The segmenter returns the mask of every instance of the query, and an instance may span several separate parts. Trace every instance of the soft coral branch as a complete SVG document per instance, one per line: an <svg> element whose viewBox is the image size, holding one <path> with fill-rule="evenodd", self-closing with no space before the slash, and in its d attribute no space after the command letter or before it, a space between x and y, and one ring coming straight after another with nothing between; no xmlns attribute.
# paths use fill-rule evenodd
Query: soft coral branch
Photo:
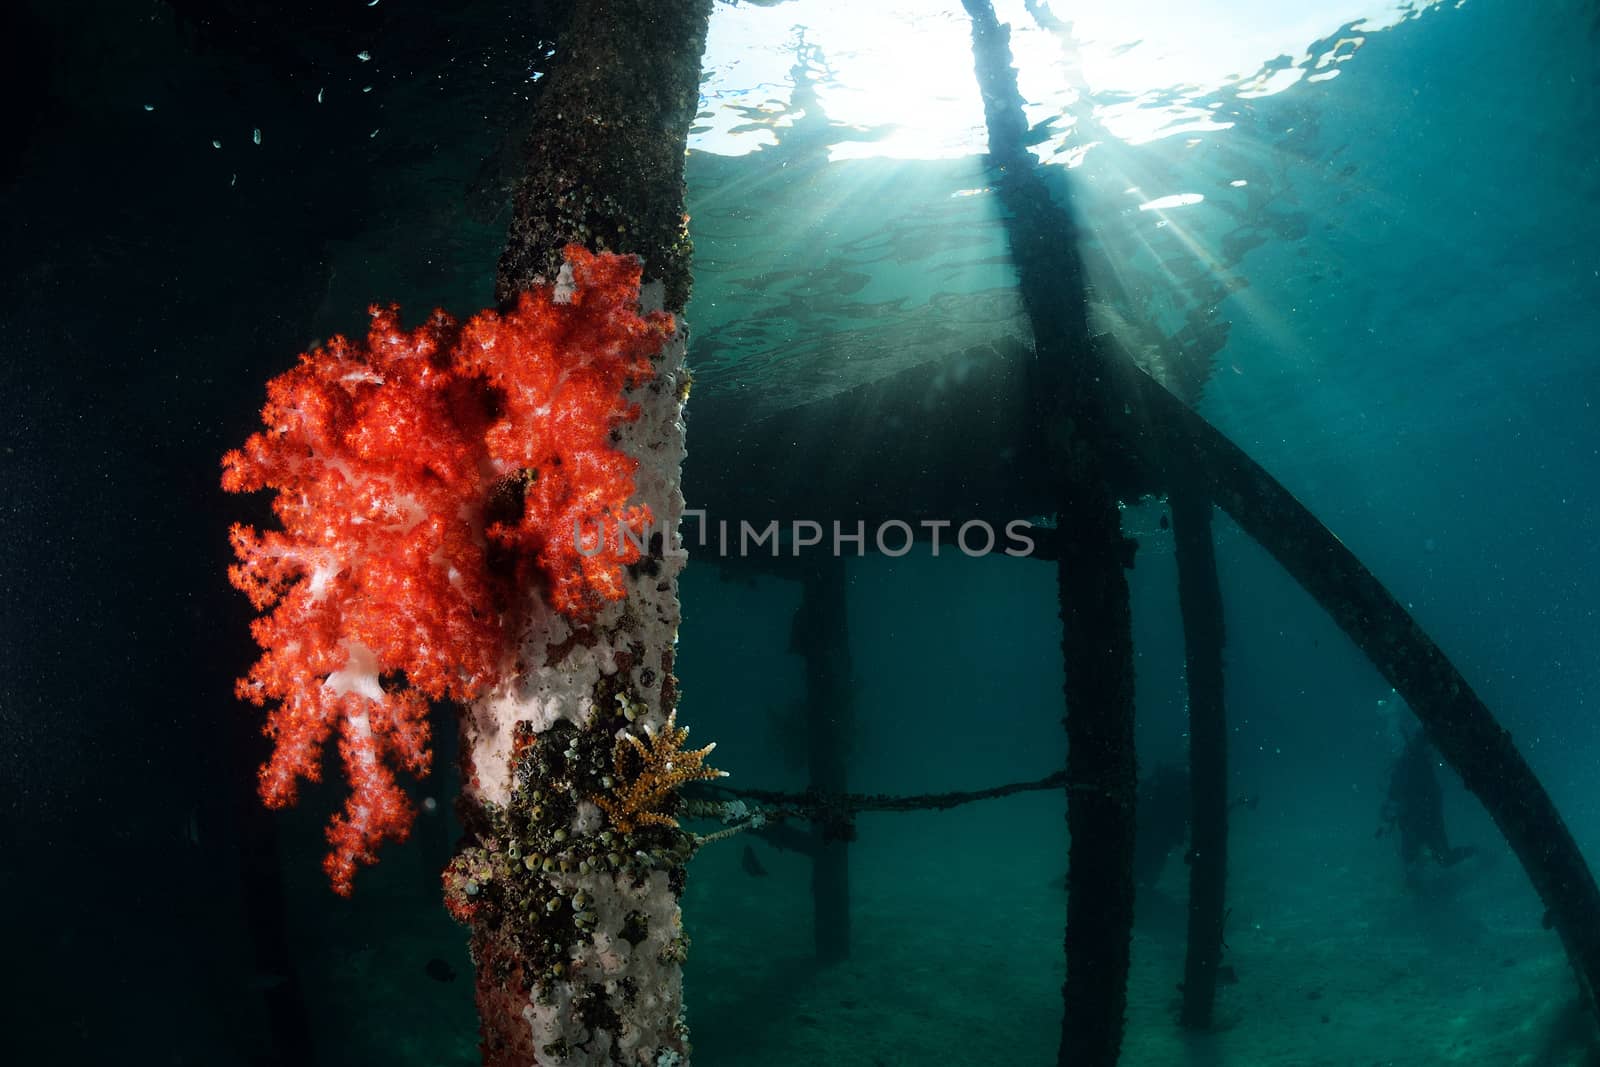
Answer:
<svg viewBox="0 0 1600 1067"><path fill-rule="evenodd" d="M401 329L396 308L376 308L364 342L336 338L269 383L263 430L224 457L223 487L231 491L276 490L273 508L283 530L261 532L237 525L229 532L238 561L228 576L264 614L252 627L264 654L237 686L240 697L271 707L266 728L276 748L261 772L261 796L273 807L293 803L299 780L320 781L323 749L336 737L352 795L329 829L328 873L341 893L384 840L405 838L413 816L395 772L427 773L429 700L470 700L506 670L508 613L539 589L555 609L584 622L607 600L621 597L620 568L639 556L625 539L591 556L578 552L573 530L600 517L647 523L648 511L629 506L636 462L610 444L616 423L637 416L622 393L651 374L650 358L673 327L669 316L637 314L639 265L632 257L595 255L572 246L562 284L524 293L510 313L482 312L462 326L440 311L415 330ZM507 484L522 488L507 510Z"/></svg>

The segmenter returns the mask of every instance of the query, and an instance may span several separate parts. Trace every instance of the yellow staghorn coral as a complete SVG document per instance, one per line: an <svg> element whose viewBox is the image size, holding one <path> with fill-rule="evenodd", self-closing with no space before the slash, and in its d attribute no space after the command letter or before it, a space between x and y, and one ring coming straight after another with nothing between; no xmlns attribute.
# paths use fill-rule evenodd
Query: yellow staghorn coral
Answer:
<svg viewBox="0 0 1600 1067"><path fill-rule="evenodd" d="M690 751L682 748L690 730L677 727L675 709L660 731L644 727L649 744L632 734L625 734L614 750L615 786L610 796L597 796L592 799L607 815L615 827L625 833L632 833L640 826L678 827L677 820L660 809L675 790L684 783L726 776L726 772L704 766L704 759L717 747L714 742L701 749ZM636 775L630 775L626 769L628 747L637 754L642 764Z"/></svg>

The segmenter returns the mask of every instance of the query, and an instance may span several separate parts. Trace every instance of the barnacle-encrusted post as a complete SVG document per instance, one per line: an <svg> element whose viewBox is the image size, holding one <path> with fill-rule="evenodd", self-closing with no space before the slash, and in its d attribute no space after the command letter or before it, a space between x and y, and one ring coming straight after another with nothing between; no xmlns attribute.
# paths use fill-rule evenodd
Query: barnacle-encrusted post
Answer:
<svg viewBox="0 0 1600 1067"><path fill-rule="evenodd" d="M471 705L463 727L463 847L446 873L447 904L471 929L485 1065L681 1065L689 1062L681 970L686 946L678 902L694 840L672 821L678 783L712 773L700 766L706 751L682 753L673 663L679 616L677 579L684 560L674 541L684 505L678 479L685 447L682 405L689 389L682 316L690 281L683 185L684 148L698 100L699 73L712 0L581 0L573 6L558 48L558 67L541 82L496 294L506 304L538 279L557 280L566 243L642 257L646 303L673 313L679 329L652 360L654 375L625 394L640 416L619 426L616 447L638 462L632 506L647 508L652 519L640 559L623 573L621 596L581 624L554 610L539 589L513 608L525 617L513 681Z"/></svg>
<svg viewBox="0 0 1600 1067"><path fill-rule="evenodd" d="M790 648L805 660L809 786L821 794L841 795L849 791L848 736L854 711L849 644L846 565L842 558L822 558L805 569L802 576L802 598L793 620ZM850 953L851 931L849 857L851 833L836 822L821 820L813 825L810 853L814 948L819 962L832 963L847 959Z"/></svg>
<svg viewBox="0 0 1600 1067"><path fill-rule="evenodd" d="M1114 1065L1122 1045L1133 919L1133 856L1137 773L1134 745L1134 662L1129 588L1125 571L1133 565L1135 543L1123 535L1117 492L1129 466L1119 434L1127 411L1117 400L1106 352L1090 342L1082 267L1073 220L1053 199L1027 147L1027 123L1010 52L1008 27L998 23L990 0L963 0L971 20L975 66L984 103L995 186L1008 215L1008 237L1033 335L1035 356L1030 368L1034 436L1050 458L1049 479L1057 500L1057 571L1065 684L1070 852L1065 943L1067 967L1059 1064Z"/></svg>

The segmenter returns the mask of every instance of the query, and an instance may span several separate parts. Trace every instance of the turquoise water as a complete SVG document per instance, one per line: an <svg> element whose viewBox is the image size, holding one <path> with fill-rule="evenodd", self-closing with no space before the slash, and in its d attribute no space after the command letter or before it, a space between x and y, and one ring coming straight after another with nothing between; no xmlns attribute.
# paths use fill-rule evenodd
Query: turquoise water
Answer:
<svg viewBox="0 0 1600 1067"><path fill-rule="evenodd" d="M232 6L89 7L79 23L40 7L25 152L7 172L0 427L8 500L0 535L6 604L0 655L0 896L12 958L3 1001L27 1062L211 1064L263 1062L266 992L298 979L321 1063L476 1063L476 1025L464 935L439 908L435 860L451 838L452 771L423 787L439 807L343 901L328 893L316 864L331 787L276 820L276 855L248 854L250 734L229 682L249 660L244 605L221 584L229 508L213 490L216 456L249 429L261 380L313 337L353 327L372 298L467 311L486 303L505 222L502 162L543 29L538 12L453 8L428 26L386 0L372 24L252 22ZM1064 180L1083 228L1096 325L1142 361L1188 318L1229 327L1195 406L1293 492L1384 581L1467 676L1539 774L1592 864L1600 855L1597 497L1600 308L1600 69L1590 0L1470 1L1326 12L1219 3L1121 22L1084 10L1070 39L1007 4L1041 163ZM1213 1034L1177 1027L1187 873L1177 853L1139 896L1124 1064L1575 1065L1598 1062L1561 948L1512 853L1452 772L1439 769L1450 835L1481 855L1407 887L1391 837L1374 837L1406 710L1356 649L1261 549L1219 521L1233 786L1258 802L1234 816L1227 963ZM1027 339L958 11L863 8L840 29L838 4L719 4L686 176L696 254L687 496L710 492L696 445L760 433L763 420L919 369L959 390L977 350ZM862 815L851 851L851 957L814 962L808 861L765 842L715 844L692 862L686 896L688 1022L703 1067L1052 1063L1059 1040L1067 837L1062 796L1044 791L935 813ZM1055 569L1038 561L915 554L846 564L855 720L847 731L851 788L895 794L978 788L1050 775L1065 760ZM803 661L789 650L796 583L722 568L710 552L693 556L682 586L682 716L745 788L804 788ZM1187 742L1174 552L1161 501L1128 502L1142 767L1182 761ZM263 967L246 928L252 861L281 876L287 919L279 960ZM379 64L339 67L369 34Z"/></svg>

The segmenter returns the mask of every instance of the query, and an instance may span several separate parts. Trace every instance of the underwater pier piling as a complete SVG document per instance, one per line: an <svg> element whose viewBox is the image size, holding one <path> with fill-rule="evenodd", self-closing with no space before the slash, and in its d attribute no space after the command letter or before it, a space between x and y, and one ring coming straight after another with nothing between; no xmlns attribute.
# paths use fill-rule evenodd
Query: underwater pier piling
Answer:
<svg viewBox="0 0 1600 1067"><path fill-rule="evenodd" d="M581 0L569 10L554 68L538 87L495 293L504 307L533 285L574 276L563 265L566 245L642 257L644 304L662 307L678 320L677 332L653 358L654 376L623 394L641 413L617 429L617 447L637 462L635 500L651 509L653 533L644 556L623 578L623 599L606 606L592 622L572 621L546 608L530 620L519 662L528 669L507 691L473 702L462 722L463 793L458 805L467 835L446 876L446 902L471 931L483 1063L492 1067L688 1062L689 1047L682 1017L682 966L687 946L679 905L694 840L673 821L672 783L700 776L703 753L677 752L683 733L674 723L678 689L672 671L679 613L677 575L683 561L663 541L677 529L684 505L679 483L684 446L682 408L688 389L682 314L690 292L690 248L684 204L684 150L694 113L712 0ZM647 778L661 787L661 807L648 811L629 808ZM622 792L624 763L643 763L628 793ZM601 815L598 789L615 790Z"/></svg>
<svg viewBox="0 0 1600 1067"><path fill-rule="evenodd" d="M1225 612L1215 550L1214 507L1201 479L1182 473L1166 482L1177 570L1179 612L1183 635L1189 728L1189 842L1185 858L1189 866L1189 892L1181 1024L1188 1029L1207 1030L1212 1024L1225 937L1231 800L1229 794L1228 724L1223 653L1226 642ZM1183 328L1165 340L1160 383L1192 407L1198 404L1214 365L1214 357L1226 343L1230 324L1215 317L1226 292L1214 282L1205 296L1207 311L1189 313Z"/></svg>
<svg viewBox="0 0 1600 1067"><path fill-rule="evenodd" d="M557 64L536 96L534 120L521 150L521 172L515 188L507 244L498 265L496 298L505 303L538 278L555 279L561 271L563 247L574 241L593 250L634 254L644 259L646 283L662 282L665 309L680 316L690 298L692 249L685 212L684 152L698 102L699 74L713 0L580 0L572 5L557 51Z"/></svg>
<svg viewBox="0 0 1600 1067"><path fill-rule="evenodd" d="M842 795L849 791L848 766L850 730L854 715L854 704L847 610L846 562L842 557L818 556L802 572L802 601L794 616L790 646L805 662L809 788L823 795ZM850 826L814 821L811 883L815 952L819 963L834 963L849 958L851 938L849 875Z"/></svg>
<svg viewBox="0 0 1600 1067"><path fill-rule="evenodd" d="M1222 654L1225 643L1223 603L1216 564L1211 501L1198 487L1179 479L1169 496L1177 559L1180 610L1183 626L1190 735L1190 814L1188 927L1181 1021L1185 1027L1204 1030L1211 1026L1224 938L1229 822L1228 779L1228 739Z"/></svg>
<svg viewBox="0 0 1600 1067"><path fill-rule="evenodd" d="M1511 738L1453 664L1400 603L1333 533L1246 453L1157 383L1135 371L1136 399L1146 430L1138 446L1155 473L1169 485L1186 478L1205 486L1215 501L1307 591L1413 709L1433 744L1491 816L1517 856L1546 909L1546 923L1557 931L1575 973L1581 1000L1591 1016L1600 1020L1600 888L1559 811Z"/></svg>
<svg viewBox="0 0 1600 1067"><path fill-rule="evenodd" d="M1060 520L1052 539L1062 616L1069 754L1066 775L1072 848L1066 935L1067 967L1059 1063L1110 1066L1121 1052L1132 920L1132 863L1137 769L1134 748L1131 620L1126 575L1135 548L1121 530L1118 502L1165 489L1194 563L1190 655L1217 666L1214 693L1220 713L1220 597L1205 588L1212 504L1226 510L1318 599L1409 700L1446 756L1500 824L1545 900L1591 1006L1600 969L1600 892L1543 788L1454 668L1367 571L1281 487L1177 399L1089 337L1072 221L1053 201L1029 153L1006 37L984 0L965 0L974 20L974 47L996 170L1035 344L1029 354L999 346L974 380L991 388L987 396L950 399L969 408L962 424L933 422L926 451L908 435L897 454L870 453L871 474L840 456L826 425L851 425L882 390L870 387L772 419L764 441L741 456L724 448L716 494L736 485L763 485L772 506L790 489L857 509L848 518L896 515L879 491L907 493L924 482L880 490L894 464L991 490L983 505L1014 515L1054 509ZM680 311L688 290L687 239L682 231L682 147L661 131L688 128L709 0L680 4L589 1L572 12L574 49L543 90L500 282L502 300L535 275L553 276L565 241L645 254L647 278L661 280L667 309ZM1196 719L1195 847L1221 859L1227 829L1225 728L1219 714L1203 739ZM561 960L511 962L495 941L501 931L475 931L487 1061L491 1040L515 1041L528 1027L507 992L523 979L511 969ZM1191 973L1214 980L1223 893L1225 867L1191 874ZM683 866L671 862L665 878L647 888L652 926L675 924ZM981 467L1002 450L977 449L959 431L969 423L981 441L1022 426L1021 462ZM840 882L814 882L820 956L824 929L841 932L848 951L848 920L826 927L827 901L848 903L846 865ZM848 650L825 651L810 697L848 688ZM652 992L676 1004L681 976L671 965L648 977ZM658 682L649 713L665 715L677 701L666 669ZM813 759L813 782L821 788L834 755L822 750ZM974 454L966 466L938 467L945 452ZM1016 420L994 422L994 413L1022 396ZM729 477L748 465L766 473L767 482ZM821 417L794 437L774 429ZM819 575L812 606L833 596ZM1040 498L1047 506L1029 511L1013 505ZM928 500L950 500L943 485Z"/></svg>
<svg viewBox="0 0 1600 1067"><path fill-rule="evenodd" d="M1121 529L1105 504L1165 490L1179 521L1185 627L1193 698L1203 700L1194 721L1193 845L1216 863L1191 874L1190 937L1183 1023L1201 1027L1209 1015L1225 911L1226 738L1221 679L1221 608L1209 530L1211 502L1223 508L1313 596L1414 709L1433 743L1484 805L1522 862L1574 967L1581 998L1592 1016L1600 1017L1600 889L1554 804L1505 731L1438 647L1356 557L1268 473L1130 360L1099 359L1082 320L1083 286L1072 219L1052 202L1026 145L1027 126L1011 63L1007 28L997 23L989 0L962 0L972 20L975 65L990 137L990 152L1024 304L1035 334L1034 396L1041 398L1029 432L1040 435L1059 497L1057 544L1067 695L1069 825L1072 833L1061 1064L1114 1065L1120 1052L1132 911L1131 858L1133 804L1132 681L1126 583L1117 566L1132 566L1132 548L1116 552ZM1093 973L1099 988L1073 982L1075 975ZM1089 874L1082 866L1091 849L1100 868ZM1076 632L1075 627L1096 624L1099 632Z"/></svg>
<svg viewBox="0 0 1600 1067"><path fill-rule="evenodd" d="M1126 575L1137 547L1122 531L1119 497L1125 465L1117 437L1104 351L1090 341L1082 268L1073 221L1053 202L1026 144L1028 129L1011 59L1008 28L998 23L989 0L963 0L971 21L976 77L984 105L994 186L1007 213L1008 236L1034 341L1028 393L1033 406L1024 432L1047 463L1046 478L1055 498L1058 594L1062 631L1070 852L1065 938L1066 972L1058 1063L1078 1067L1111 1067L1119 1058L1124 1032L1134 906L1133 866L1137 773L1134 739L1134 660L1130 596Z"/></svg>

